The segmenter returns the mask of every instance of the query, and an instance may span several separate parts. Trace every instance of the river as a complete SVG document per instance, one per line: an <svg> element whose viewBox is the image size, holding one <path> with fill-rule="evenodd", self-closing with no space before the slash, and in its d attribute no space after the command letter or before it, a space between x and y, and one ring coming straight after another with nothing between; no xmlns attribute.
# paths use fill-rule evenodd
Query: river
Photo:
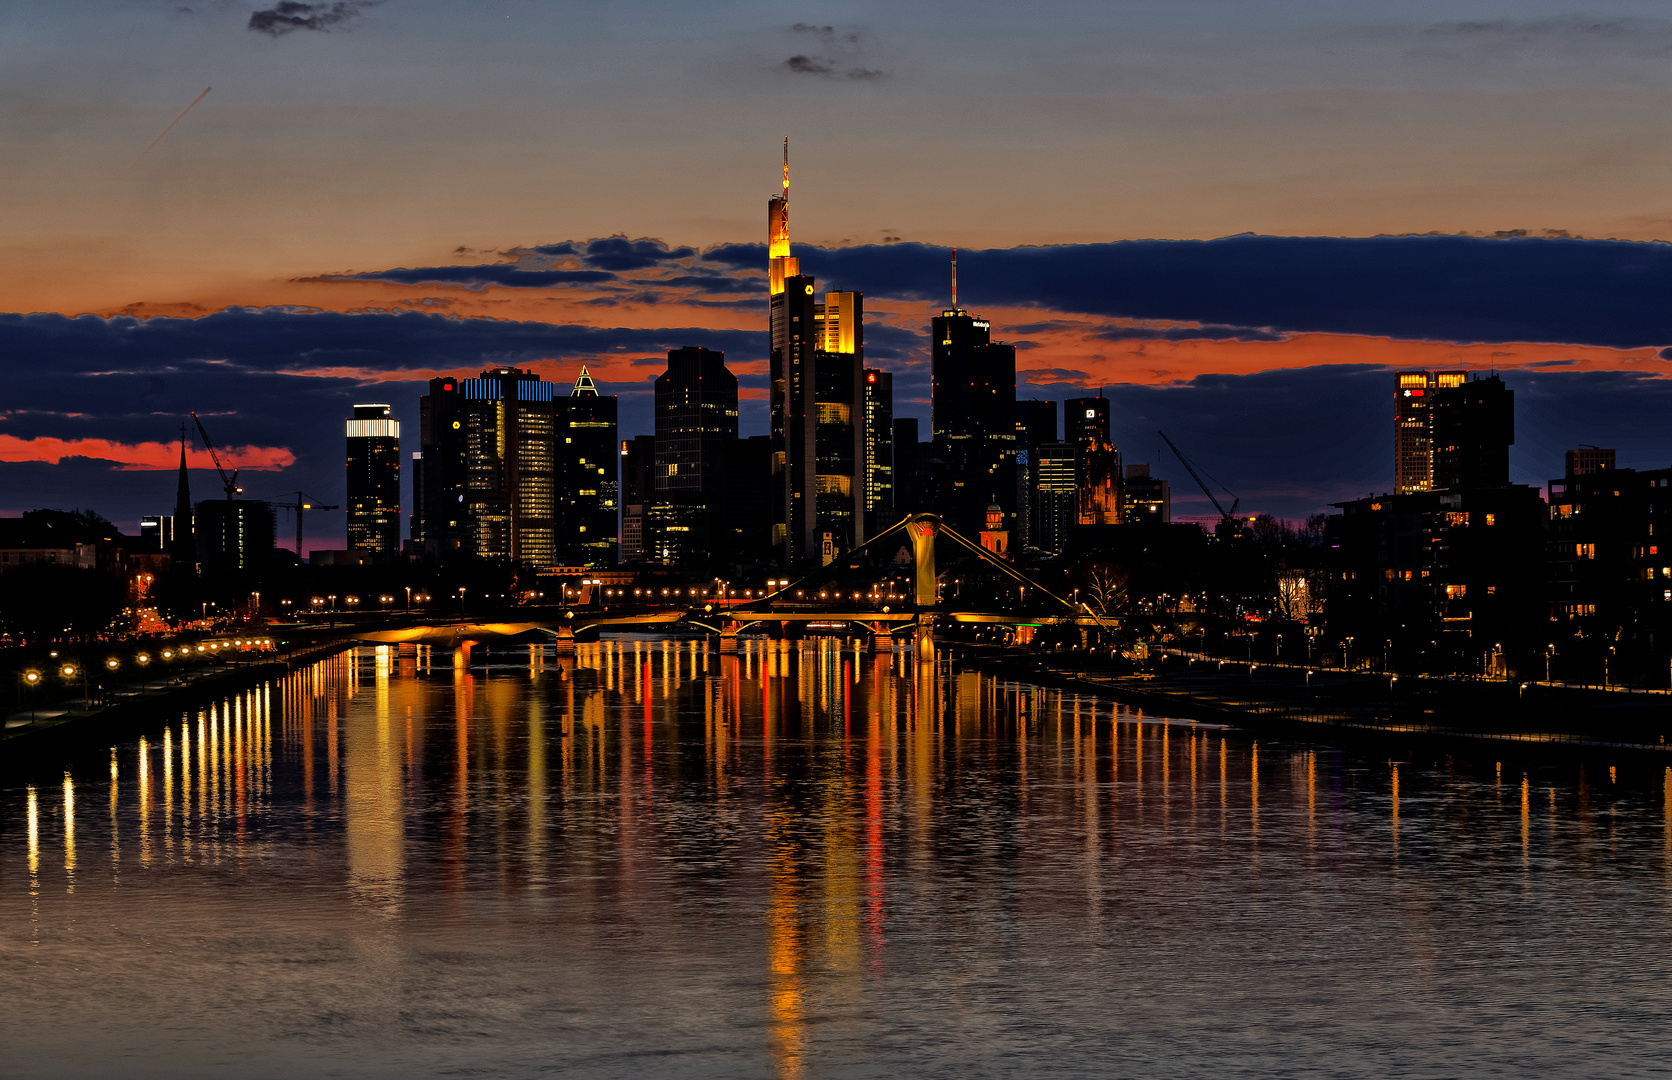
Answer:
<svg viewBox="0 0 1672 1080"><path fill-rule="evenodd" d="M420 647L360 648L154 728L63 774L0 790L1 1075L24 1077L800 1076L1629 1076L1663 1072L1672 1046L1672 780L1645 767L1466 763L1264 739L1236 730L1139 714L1090 696L1012 683L906 653L867 656L832 638L786 643L745 639L739 656L719 656L696 641L617 637L560 658L548 649L501 646L464 658Z"/></svg>

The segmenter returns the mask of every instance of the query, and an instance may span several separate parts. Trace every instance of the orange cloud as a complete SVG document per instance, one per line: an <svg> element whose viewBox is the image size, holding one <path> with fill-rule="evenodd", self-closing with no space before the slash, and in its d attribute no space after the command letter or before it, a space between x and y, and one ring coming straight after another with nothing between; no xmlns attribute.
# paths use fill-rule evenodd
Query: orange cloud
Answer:
<svg viewBox="0 0 1672 1080"><path fill-rule="evenodd" d="M128 444L102 439L65 439L42 437L29 439L0 434L0 463L38 462L57 465L65 458L80 457L116 462L122 471L164 471L178 467L179 449L177 444L153 442ZM230 467L254 471L277 471L295 464L295 456L289 449L278 447L231 447L221 449L223 462ZM192 452L187 456L190 467L209 468L213 465L204 452Z"/></svg>

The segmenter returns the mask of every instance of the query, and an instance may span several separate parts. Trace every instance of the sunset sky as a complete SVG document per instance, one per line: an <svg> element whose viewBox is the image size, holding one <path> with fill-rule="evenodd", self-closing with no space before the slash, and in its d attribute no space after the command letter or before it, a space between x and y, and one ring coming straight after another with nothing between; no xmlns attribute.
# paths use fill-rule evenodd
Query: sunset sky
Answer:
<svg viewBox="0 0 1672 1080"><path fill-rule="evenodd" d="M1582 443L1618 447L1622 466L1672 465L1666 348L1672 341L1672 105L1672 20L1664 3L1364 3L1239 0L1015 4L569 3L529 0L236 3L218 0L9 0L0 14L0 349L0 514L47 506L93 508L131 529L142 514L171 510L179 423L193 408L242 461L248 492L343 501L342 421L355 401L390 401L414 443L421 382L510 362L571 382L582 364L621 402L623 436L650 431L649 385L672 346L721 347L745 385L744 430L765 431L764 201L776 188L780 139L793 140L792 237L820 285L866 292L870 362L896 371L897 413L928 418L926 321L946 300L949 249L960 247L961 298L1018 347L1019 397L1110 396L1121 451L1173 480L1178 516L1201 515L1206 503L1155 449L1161 427L1255 510L1293 518L1392 485L1391 368L1455 365L1502 372L1518 396L1512 478L1534 484L1560 474L1562 451ZM341 516L310 524L311 546L341 546ZM210 473L197 471L194 492L214 495Z"/></svg>

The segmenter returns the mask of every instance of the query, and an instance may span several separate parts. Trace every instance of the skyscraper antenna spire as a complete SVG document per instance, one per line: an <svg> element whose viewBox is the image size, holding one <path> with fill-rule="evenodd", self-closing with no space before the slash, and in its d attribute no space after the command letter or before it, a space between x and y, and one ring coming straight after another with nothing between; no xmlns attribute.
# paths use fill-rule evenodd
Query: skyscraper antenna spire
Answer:
<svg viewBox="0 0 1672 1080"><path fill-rule="evenodd" d="M782 185L785 199L787 200L788 193L790 185L789 178L789 138L786 136L783 143L783 174Z"/></svg>
<svg viewBox="0 0 1672 1080"><path fill-rule="evenodd" d="M958 302L957 255L958 249L954 248L952 252L951 269L951 280L952 308L958 310Z"/></svg>

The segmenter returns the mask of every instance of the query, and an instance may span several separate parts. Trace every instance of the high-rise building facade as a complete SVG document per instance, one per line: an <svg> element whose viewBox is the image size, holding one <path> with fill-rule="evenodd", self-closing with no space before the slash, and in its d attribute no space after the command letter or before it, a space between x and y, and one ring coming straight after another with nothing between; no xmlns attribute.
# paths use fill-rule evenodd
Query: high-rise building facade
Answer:
<svg viewBox="0 0 1672 1080"><path fill-rule="evenodd" d="M554 387L534 373L513 368L485 370L477 379L436 378L420 402L421 453L414 485L421 487L413 520L414 540L426 554L443 559L465 555L541 568L559 565L559 460L557 451Z"/></svg>
<svg viewBox="0 0 1672 1080"><path fill-rule="evenodd" d="M892 451L893 455L893 467L892 474L894 515L897 520L911 514L921 512L926 508L920 504L920 493L918 487L919 457L919 422L917 418L896 418L893 423Z"/></svg>
<svg viewBox="0 0 1672 1080"><path fill-rule="evenodd" d="M565 565L610 566L618 560L618 535L619 493L617 439L618 398L601 394L584 365L569 396L555 398L556 448L559 467L558 502L560 507L558 556Z"/></svg>
<svg viewBox="0 0 1672 1080"><path fill-rule="evenodd" d="M738 437L738 381L726 366L724 353L694 346L669 351L667 370L655 380L655 425L653 493L647 512L646 534L650 560L683 567L707 566L714 561L725 531L722 491L727 449Z"/></svg>
<svg viewBox="0 0 1672 1080"><path fill-rule="evenodd" d="M1101 396L1094 398L1069 399L1064 402L1065 437L1076 448L1076 470L1078 489L1078 523L1086 525L1107 525L1121 523L1121 475L1119 454L1112 441L1109 400Z"/></svg>
<svg viewBox="0 0 1672 1080"><path fill-rule="evenodd" d="M1079 521L1077 463L1077 447L1070 443L1048 443L1032 448L1032 463L1036 478L1033 491L1030 537L1031 545L1045 552L1060 553L1066 550L1072 530Z"/></svg>
<svg viewBox="0 0 1672 1080"><path fill-rule="evenodd" d="M775 558L785 567L804 565L862 545L865 535L865 501L862 295L856 292L832 292L818 303L814 278L799 274L798 260L791 255L788 227L788 164L786 140L783 191L769 200L770 388Z"/></svg>
<svg viewBox="0 0 1672 1080"><path fill-rule="evenodd" d="M347 464L347 544L349 549L394 554L400 550L400 422L392 417L392 407L386 404L358 404L353 406L353 417L346 421Z"/></svg>
<svg viewBox="0 0 1672 1080"><path fill-rule="evenodd" d="M641 435L620 443L621 512L621 563L638 564L650 561L650 551L646 541L649 508L655 493L655 435Z"/></svg>
<svg viewBox="0 0 1672 1080"><path fill-rule="evenodd" d="M1170 486L1167 480L1151 476L1149 464L1129 464L1125 466L1121 494L1121 521L1126 524L1165 524L1171 521Z"/></svg>
<svg viewBox="0 0 1672 1080"><path fill-rule="evenodd" d="M1395 425L1395 485L1397 494L1434 490L1434 408L1438 391L1462 385L1466 378L1466 371L1445 371L1408 370L1396 372Z"/></svg>
<svg viewBox="0 0 1672 1080"><path fill-rule="evenodd" d="M873 536L895 523L894 500L894 435L892 373L867 367L864 371L864 431L866 535Z"/></svg>
<svg viewBox="0 0 1672 1080"><path fill-rule="evenodd" d="M931 320L932 366L932 424L935 442L943 445L947 473L940 510L951 526L968 537L986 528L989 505L998 505L1004 514L1004 530L1014 529L1016 510L1015 456L1017 445L1014 346L991 341L991 323L956 306L955 291L952 306Z"/></svg>
<svg viewBox="0 0 1672 1080"><path fill-rule="evenodd" d="M1433 488L1451 490L1469 488L1504 487L1509 485L1508 449L1514 442L1514 394L1496 375L1483 379L1474 379L1435 391L1433 411Z"/></svg>

